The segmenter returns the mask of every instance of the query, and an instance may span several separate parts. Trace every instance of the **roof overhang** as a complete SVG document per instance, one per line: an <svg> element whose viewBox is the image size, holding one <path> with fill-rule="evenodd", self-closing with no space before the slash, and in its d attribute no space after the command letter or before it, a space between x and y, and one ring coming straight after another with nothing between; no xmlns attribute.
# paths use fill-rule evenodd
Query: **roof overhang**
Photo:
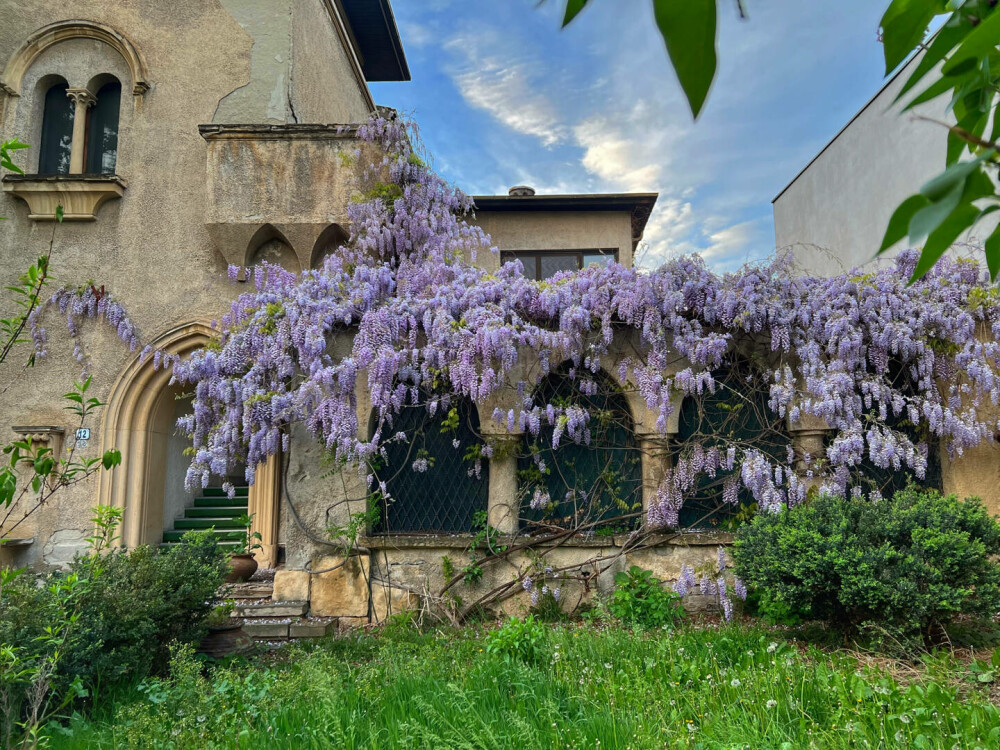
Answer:
<svg viewBox="0 0 1000 750"><path fill-rule="evenodd" d="M490 212L591 212L595 211L628 212L631 219L633 248L641 239L647 222L658 197L658 193L619 193L613 194L534 195L528 196L494 195L472 196L477 211Z"/></svg>
<svg viewBox="0 0 1000 750"><path fill-rule="evenodd" d="M389 0L335 0L342 9L365 77L368 82L393 81L410 81L410 73Z"/></svg>

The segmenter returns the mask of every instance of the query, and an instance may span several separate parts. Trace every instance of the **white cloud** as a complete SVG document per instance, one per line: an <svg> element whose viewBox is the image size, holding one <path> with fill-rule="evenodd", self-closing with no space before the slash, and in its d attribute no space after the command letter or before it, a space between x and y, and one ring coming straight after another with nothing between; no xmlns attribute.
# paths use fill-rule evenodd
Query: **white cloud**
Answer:
<svg viewBox="0 0 1000 750"><path fill-rule="evenodd" d="M547 96L540 92L536 81L532 80L528 63L523 60L515 62L506 56L483 54L496 35L482 31L477 34L455 36L445 44L445 48L460 53L464 60L452 71L452 78L461 95L470 106L485 111L501 123L519 133L538 138L545 146L553 146L565 138L565 130L560 123L556 109ZM533 69L538 70L539 66L534 64Z"/></svg>
<svg viewBox="0 0 1000 750"><path fill-rule="evenodd" d="M713 267L722 270L773 253L770 199L864 100L845 103L828 84L844 86L861 71L856 59L874 43L870 1L850 0L821 8L788 0L762 4L746 23L734 22L732 13L720 15L721 60L718 79L702 118L694 124L653 25L650 3L594 3L569 29L559 32L558 3L546 3L536 12L536 0L493 4L488 14L476 3L456 4L437 14L430 0L411 0L409 19L419 26L413 40L434 64L454 85L435 90L425 104L448 113L443 124L448 137L463 140L462 164L449 172L453 178L467 180L471 192L504 191L511 184L531 184L541 193L656 191L661 195L645 230L646 266L682 253L700 252ZM475 130L460 130L470 122L463 104L487 115L495 126L477 119ZM871 25L871 40L858 35ZM426 28L433 29L434 39L426 40ZM405 10L407 0L398 0L397 7Z"/></svg>

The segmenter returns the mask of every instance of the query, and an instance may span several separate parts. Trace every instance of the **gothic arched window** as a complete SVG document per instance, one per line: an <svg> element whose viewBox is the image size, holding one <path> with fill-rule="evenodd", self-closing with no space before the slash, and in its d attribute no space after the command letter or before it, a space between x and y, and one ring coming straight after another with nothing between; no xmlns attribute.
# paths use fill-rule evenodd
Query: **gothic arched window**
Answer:
<svg viewBox="0 0 1000 750"><path fill-rule="evenodd" d="M85 172L91 174L113 174L116 166L121 92L121 84L116 80L111 80L100 87L96 94L96 101L88 111Z"/></svg>
<svg viewBox="0 0 1000 750"><path fill-rule="evenodd" d="M716 384L715 392L686 397L681 405L675 446L672 452L674 463L698 448L708 451L714 448L724 455L730 447L735 448L738 457L747 449L761 450L773 463L786 464L789 441L784 419L769 408L770 381L766 373L745 359L737 359L724 368L712 373ZM734 504L724 500L726 481L733 482L739 477L739 463L730 472L720 468L713 477L705 473L700 474L693 489L686 497L679 516L679 528L703 528L716 526L733 517L742 505L746 508L755 503L751 493L744 488L739 490Z"/></svg>
<svg viewBox="0 0 1000 750"><path fill-rule="evenodd" d="M581 391L579 375L573 380L564 368L546 377L536 390L535 403L543 408L548 404L585 409L589 415L590 443L578 443L563 433L557 448L552 448L556 425L551 425L543 418L538 437L527 436L524 454L518 459L521 494L521 525L528 528L549 525L564 528L582 528L595 532L604 521L607 529L631 529L638 525L642 502L641 456L627 399L611 378L602 372L589 376L597 386L591 396Z"/></svg>
<svg viewBox="0 0 1000 750"><path fill-rule="evenodd" d="M480 513L484 519L488 501L489 469L487 459L480 458L477 472L475 455L480 444L478 411L469 400L454 400L447 408L442 407L431 417L424 403L404 406L391 427L382 428L390 437L403 432L404 440L389 439L385 441L386 458L375 461L375 473L379 480L385 482L389 499L379 496L379 517L372 527L372 534L405 533L470 533Z"/></svg>
<svg viewBox="0 0 1000 750"><path fill-rule="evenodd" d="M39 164L38 173L43 174L68 174L70 169L74 113L74 104L67 94L68 84L64 81L51 85L44 94L42 120L41 138L39 148Z"/></svg>

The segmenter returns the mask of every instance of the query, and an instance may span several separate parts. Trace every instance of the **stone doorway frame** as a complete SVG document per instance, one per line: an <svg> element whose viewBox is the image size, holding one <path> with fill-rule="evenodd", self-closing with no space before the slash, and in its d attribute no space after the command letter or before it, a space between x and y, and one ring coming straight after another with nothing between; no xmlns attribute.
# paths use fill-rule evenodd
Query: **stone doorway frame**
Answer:
<svg viewBox="0 0 1000 750"><path fill-rule="evenodd" d="M115 471L100 473L99 504L118 507L123 509L122 542L129 548L159 542L163 531L162 515L163 487L162 466L158 465L153 430L163 396L170 388L171 368L155 368L151 356L143 359L138 354L126 366L111 388L105 408L100 440L102 453L115 447L122 452L122 466ZM253 530L261 533L262 548L256 555L261 566L273 567L277 557L278 511L280 484L280 460L273 458L257 467L256 480L249 493L248 510L254 517ZM184 357L215 339L217 334L207 323L197 321L178 325L159 335L151 343L155 350Z"/></svg>

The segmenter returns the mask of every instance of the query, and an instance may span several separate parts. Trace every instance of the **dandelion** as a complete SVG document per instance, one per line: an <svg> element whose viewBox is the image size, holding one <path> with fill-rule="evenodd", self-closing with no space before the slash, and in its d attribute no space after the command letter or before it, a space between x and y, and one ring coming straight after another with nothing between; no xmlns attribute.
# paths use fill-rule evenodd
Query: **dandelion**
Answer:
<svg viewBox="0 0 1000 750"><path fill-rule="evenodd" d="M778 701L771 699L766 702L766 706L768 709L772 709L776 707L777 706L777 702Z"/></svg>
<svg viewBox="0 0 1000 750"><path fill-rule="evenodd" d="M767 648L767 653L772 654L776 651L778 647L778 643L776 642L770 642Z"/></svg>
<svg viewBox="0 0 1000 750"><path fill-rule="evenodd" d="M731 687L732 687L736 688L741 686L741 681L737 678L733 678L730 683Z"/></svg>

